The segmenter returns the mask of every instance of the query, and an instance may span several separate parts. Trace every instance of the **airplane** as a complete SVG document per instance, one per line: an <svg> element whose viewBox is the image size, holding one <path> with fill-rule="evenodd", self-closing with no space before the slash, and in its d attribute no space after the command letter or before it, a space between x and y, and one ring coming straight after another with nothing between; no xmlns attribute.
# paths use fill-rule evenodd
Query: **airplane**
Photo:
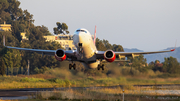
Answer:
<svg viewBox="0 0 180 101"><path fill-rule="evenodd" d="M65 50L61 49L53 50L33 49L16 47L6 46L5 43L5 36L3 36L3 45L8 48L32 52L36 52L43 55L48 55L55 56L56 59L61 62L65 60L70 61L69 65L69 69L73 68L75 70L76 68L76 64L73 62L76 61L81 62L86 68L93 69L97 68L99 71L100 69L104 70L104 62L110 62L110 63L114 61L126 61L121 59L126 57L131 56L133 57L138 56L141 54L151 54L158 53L171 52L175 50L175 48L170 50L160 51L142 52L114 52L114 51L110 49L105 51L98 51L95 44L96 38L96 25L95 28L94 38L93 40L92 36L89 31L84 28L80 28L75 31L73 37L73 42L76 48L76 50ZM119 57L119 60L116 59L116 57Z"/></svg>

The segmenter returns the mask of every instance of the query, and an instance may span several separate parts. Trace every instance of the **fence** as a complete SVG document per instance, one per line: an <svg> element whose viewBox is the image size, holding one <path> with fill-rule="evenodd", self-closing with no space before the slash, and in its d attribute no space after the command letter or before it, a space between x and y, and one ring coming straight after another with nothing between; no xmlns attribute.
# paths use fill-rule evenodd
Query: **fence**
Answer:
<svg viewBox="0 0 180 101"><path fill-rule="evenodd" d="M19 67L7 68L6 66L5 71L6 75L13 75L24 74L28 74L28 69L27 68Z"/></svg>

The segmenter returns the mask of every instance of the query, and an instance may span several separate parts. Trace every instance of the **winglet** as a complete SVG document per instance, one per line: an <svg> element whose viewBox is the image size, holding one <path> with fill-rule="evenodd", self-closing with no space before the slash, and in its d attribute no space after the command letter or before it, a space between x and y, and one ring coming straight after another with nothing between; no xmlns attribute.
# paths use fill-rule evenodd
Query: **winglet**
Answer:
<svg viewBox="0 0 180 101"><path fill-rule="evenodd" d="M175 51L176 47L177 40L176 39L175 48L173 49L171 49L171 51Z"/></svg>
<svg viewBox="0 0 180 101"><path fill-rule="evenodd" d="M94 36L94 40L93 41L95 45L96 42L96 25L95 27L95 31Z"/></svg>
<svg viewBox="0 0 180 101"><path fill-rule="evenodd" d="M3 35L3 44L5 47L5 35Z"/></svg>

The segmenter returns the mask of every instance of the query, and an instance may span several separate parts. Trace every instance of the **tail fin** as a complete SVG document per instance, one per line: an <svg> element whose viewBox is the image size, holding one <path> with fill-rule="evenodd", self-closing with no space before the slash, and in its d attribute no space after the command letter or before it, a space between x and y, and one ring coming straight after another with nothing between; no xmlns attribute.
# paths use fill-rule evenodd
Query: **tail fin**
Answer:
<svg viewBox="0 0 180 101"><path fill-rule="evenodd" d="M96 25L95 27L95 31L94 36L94 40L93 41L95 45L96 42Z"/></svg>

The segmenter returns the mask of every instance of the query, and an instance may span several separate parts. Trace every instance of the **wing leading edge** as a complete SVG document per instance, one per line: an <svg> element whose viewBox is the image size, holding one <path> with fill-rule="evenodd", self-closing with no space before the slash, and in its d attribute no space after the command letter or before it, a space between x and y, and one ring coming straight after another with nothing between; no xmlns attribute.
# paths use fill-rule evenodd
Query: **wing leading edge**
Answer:
<svg viewBox="0 0 180 101"><path fill-rule="evenodd" d="M118 55L120 59L123 58L130 56L134 57L138 56L142 54L153 54L158 53L171 52L175 50L176 49L170 49L172 50L158 51L144 52L114 52L117 57ZM104 55L105 51L98 51L96 54L98 58L99 59L103 59L104 57Z"/></svg>
<svg viewBox="0 0 180 101"><path fill-rule="evenodd" d="M48 55L54 56L56 51L57 50L48 50L36 49L22 48L17 47L5 46L6 47L11 49L15 49L20 50L31 52L35 52L39 54Z"/></svg>
<svg viewBox="0 0 180 101"><path fill-rule="evenodd" d="M35 52L39 54L45 55L49 55L54 56L56 51L57 50L48 50L38 49L34 49L24 48L16 47L6 46L5 43L5 36L3 36L3 45L7 48L21 50L31 52ZM70 57L74 56L74 53L77 51L71 50L67 51L64 51L67 56Z"/></svg>

